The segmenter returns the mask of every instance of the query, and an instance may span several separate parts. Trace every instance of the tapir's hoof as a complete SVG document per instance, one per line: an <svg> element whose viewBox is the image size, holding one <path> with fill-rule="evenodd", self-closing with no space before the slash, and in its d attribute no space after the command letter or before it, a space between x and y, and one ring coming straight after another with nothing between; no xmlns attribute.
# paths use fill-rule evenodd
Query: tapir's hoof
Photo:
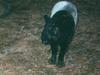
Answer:
<svg viewBox="0 0 100 75"><path fill-rule="evenodd" d="M55 65L56 63L56 61L51 59L49 59L48 63L51 64Z"/></svg>
<svg viewBox="0 0 100 75"><path fill-rule="evenodd" d="M55 65L60 68L61 68L65 66L65 63L63 62L59 62Z"/></svg>

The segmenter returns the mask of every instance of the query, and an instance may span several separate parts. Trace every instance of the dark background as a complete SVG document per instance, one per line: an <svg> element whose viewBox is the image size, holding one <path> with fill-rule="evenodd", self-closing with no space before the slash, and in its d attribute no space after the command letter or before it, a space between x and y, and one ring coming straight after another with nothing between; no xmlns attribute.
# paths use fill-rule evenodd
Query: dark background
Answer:
<svg viewBox="0 0 100 75"><path fill-rule="evenodd" d="M70 46L69 52L67 54L66 52L65 60L66 66L63 68L59 68L53 65L49 65L48 62L49 56L50 58L49 46L46 46L41 43L40 37L42 29L43 29L44 23L43 15L47 14L50 15L51 10L54 4L61 0L0 0L0 75L100 75L100 0L68 0L71 1L77 6L79 14L79 21L75 36Z"/></svg>

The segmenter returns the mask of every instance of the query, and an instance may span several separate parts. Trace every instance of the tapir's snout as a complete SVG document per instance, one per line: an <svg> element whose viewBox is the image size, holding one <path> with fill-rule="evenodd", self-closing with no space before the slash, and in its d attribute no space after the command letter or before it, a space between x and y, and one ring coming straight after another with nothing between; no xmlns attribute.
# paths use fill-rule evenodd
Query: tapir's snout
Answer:
<svg viewBox="0 0 100 75"><path fill-rule="evenodd" d="M47 35L43 33L41 37L41 39L42 43L46 45L49 44Z"/></svg>

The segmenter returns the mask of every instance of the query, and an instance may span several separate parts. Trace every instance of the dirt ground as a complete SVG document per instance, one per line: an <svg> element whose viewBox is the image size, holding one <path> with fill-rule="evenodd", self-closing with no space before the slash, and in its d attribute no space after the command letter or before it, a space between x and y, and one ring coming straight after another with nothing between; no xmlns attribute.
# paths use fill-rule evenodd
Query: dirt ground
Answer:
<svg viewBox="0 0 100 75"><path fill-rule="evenodd" d="M43 17L44 11L47 12L49 11L43 10L39 10L35 8L33 9L21 10L17 12L15 12L5 18L0 18L0 75L100 75L100 25L100 21L99 17L92 14L92 16L90 13L90 15L82 9L79 8L80 9L80 13L79 15L80 17L78 27L77 27L75 36L70 46L69 52L67 54L66 52L65 61L65 67L61 68L59 68L56 66L48 64L48 60L50 56L49 47L42 44L40 38L41 32L43 28L44 22Z"/></svg>

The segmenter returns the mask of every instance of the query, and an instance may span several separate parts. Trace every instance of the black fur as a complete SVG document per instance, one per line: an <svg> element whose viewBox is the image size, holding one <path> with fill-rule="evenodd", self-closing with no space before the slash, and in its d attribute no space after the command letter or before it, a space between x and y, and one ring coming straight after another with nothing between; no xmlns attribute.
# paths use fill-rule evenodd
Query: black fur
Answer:
<svg viewBox="0 0 100 75"><path fill-rule="evenodd" d="M55 64L59 66L64 66L64 56L65 54L68 50L69 45L71 42L73 38L75 31L75 25L74 20L70 13L69 13L66 11L61 11L57 12L51 19L49 16L45 15L44 17L45 21L45 25L41 35L42 44L43 43L51 46L52 54L49 62L52 64ZM60 48L59 52L60 50L59 55L58 53L58 48ZM58 55L58 59L57 58L57 53Z"/></svg>
<svg viewBox="0 0 100 75"><path fill-rule="evenodd" d="M1 3L0 3L4 10L3 13L0 14L0 18L3 18L11 14L12 10L12 5L11 7L12 3L11 5L11 0L2 0Z"/></svg>

